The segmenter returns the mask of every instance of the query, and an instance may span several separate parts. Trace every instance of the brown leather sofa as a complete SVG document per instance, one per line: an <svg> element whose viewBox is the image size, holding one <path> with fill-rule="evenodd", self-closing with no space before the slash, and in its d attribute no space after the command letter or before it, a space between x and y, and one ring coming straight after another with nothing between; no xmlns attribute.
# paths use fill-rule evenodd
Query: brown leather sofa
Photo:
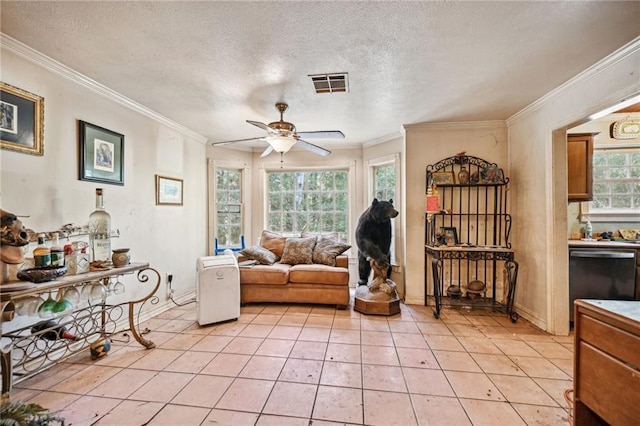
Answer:
<svg viewBox="0 0 640 426"><path fill-rule="evenodd" d="M275 254L280 261L269 264L257 264L247 267L240 267L241 300L242 304L254 302L304 303L315 304L328 304L335 305L339 309L345 309L349 304L350 299L349 282L348 255L337 255L332 257L328 264L314 263L307 263L289 264L286 254L283 258L284 242L287 238L276 234L263 232L261 243L261 248L265 248ZM335 258L335 267L331 265Z"/></svg>

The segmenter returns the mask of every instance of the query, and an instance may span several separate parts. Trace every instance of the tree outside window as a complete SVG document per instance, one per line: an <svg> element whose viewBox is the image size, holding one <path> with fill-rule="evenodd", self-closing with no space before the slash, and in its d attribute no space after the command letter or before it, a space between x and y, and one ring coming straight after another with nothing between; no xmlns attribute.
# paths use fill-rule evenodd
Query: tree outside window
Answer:
<svg viewBox="0 0 640 426"><path fill-rule="evenodd" d="M631 212L640 210L640 149L617 149L615 150L595 150L593 156L593 199L590 203L589 212L602 212L611 211L622 212L626 211Z"/></svg>
<svg viewBox="0 0 640 426"><path fill-rule="evenodd" d="M374 179L374 189L375 197L379 200L386 200L395 199L396 183L396 174L395 165L391 164L392 165L377 166L373 167Z"/></svg>
<svg viewBox="0 0 640 426"><path fill-rule="evenodd" d="M373 176L373 187L374 197L380 200L391 200L396 198L396 168L395 164L372 166ZM391 256L391 264L396 266L395 239L395 229L394 220L392 220L392 237L390 250Z"/></svg>
<svg viewBox="0 0 640 426"><path fill-rule="evenodd" d="M216 235L220 247L236 247L240 246L240 238L243 234L242 227L242 170L234 169L216 168Z"/></svg>
<svg viewBox="0 0 640 426"><path fill-rule="evenodd" d="M344 170L318 170L309 171L268 172L268 219L267 228L271 231L280 233L284 235L299 235L303 232L314 233L324 233L337 232L341 241L346 241L348 232L348 172Z"/></svg>

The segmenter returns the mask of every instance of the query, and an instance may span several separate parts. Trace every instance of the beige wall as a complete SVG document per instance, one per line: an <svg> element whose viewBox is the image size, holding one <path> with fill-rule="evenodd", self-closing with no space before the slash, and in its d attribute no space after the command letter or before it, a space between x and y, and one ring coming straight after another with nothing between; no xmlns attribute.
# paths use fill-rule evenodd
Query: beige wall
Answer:
<svg viewBox="0 0 640 426"><path fill-rule="evenodd" d="M104 187L106 209L112 215L112 228L120 230L120 238L112 240L112 248L130 247L133 262L149 262L161 275L163 283L159 291L160 304L148 307L158 310L171 305L166 296L165 276L169 273L174 275L173 285L177 297L191 295L195 288L195 264L198 257L206 254L206 167L204 138L195 137L192 132L168 125L168 120L157 120L126 106L119 100L100 94L73 79L75 74L69 70L66 77L14 54L3 45L1 71L4 82L44 97L44 156L34 156L4 150L0 151L1 177L1 207L5 210L30 217L23 219L25 226L36 231L53 231L68 223L86 224L90 213L95 209L95 187ZM124 134L125 185L121 186L100 184L78 180L78 119ZM184 206L155 206L155 173L184 179ZM140 296L150 288L139 285L130 286L131 295Z"/></svg>
<svg viewBox="0 0 640 426"><path fill-rule="evenodd" d="M640 38L602 61L508 120L509 132L509 156L512 185L512 214L514 218L514 246L519 251L518 260L520 264L516 301L520 313L543 329L556 334L567 334L569 330L567 226L566 143L566 129L586 121L587 116L612 105L640 91L640 80L637 73L640 68Z"/></svg>
<svg viewBox="0 0 640 426"><path fill-rule="evenodd" d="M425 295L424 289L425 277L424 235L425 231L425 197L426 183L425 174L426 166L463 151L470 155L482 158L490 162L497 163L504 171L505 175L509 176L507 149L507 129L503 121L491 121L487 122L440 123L405 126L404 171L404 197L406 209L401 212L402 220L406 225L404 260L406 291L406 303L423 304Z"/></svg>

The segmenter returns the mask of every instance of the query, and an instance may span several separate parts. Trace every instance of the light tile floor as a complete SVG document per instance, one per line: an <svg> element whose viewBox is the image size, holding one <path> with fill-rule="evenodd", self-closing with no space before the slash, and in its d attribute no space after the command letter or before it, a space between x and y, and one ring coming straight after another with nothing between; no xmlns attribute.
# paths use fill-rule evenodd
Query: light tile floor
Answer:
<svg viewBox="0 0 640 426"><path fill-rule="evenodd" d="M201 327L196 323L195 304L174 308L140 325L151 330L145 337L155 342L158 348L147 350L134 341L126 343L121 334L113 336L112 349L106 357L92 361L87 350L13 387L12 398L38 403L65 417L68 425L281 425L454 425L568 425L564 391L572 386L573 338L548 335L521 318L515 325L504 314L463 310L445 309L436 321L429 306L401 305L401 313L391 317L363 315L350 309L338 310L324 306L263 304L243 307L238 321Z"/></svg>

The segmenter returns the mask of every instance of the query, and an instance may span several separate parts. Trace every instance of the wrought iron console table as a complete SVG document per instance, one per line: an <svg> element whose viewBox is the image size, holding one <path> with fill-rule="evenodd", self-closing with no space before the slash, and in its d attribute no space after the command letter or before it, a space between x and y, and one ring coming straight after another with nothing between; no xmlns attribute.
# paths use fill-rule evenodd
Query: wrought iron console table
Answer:
<svg viewBox="0 0 640 426"><path fill-rule="evenodd" d="M38 284L19 282L10 282L0 286L0 295L2 303L2 314L4 319L12 317L18 307L24 307L31 300L54 294L59 295L73 288L83 296L77 306L62 314L51 318L41 318L36 315L28 325L21 324L8 331L11 321L3 323L2 340L0 347L0 360L2 375L2 396L8 396L13 384L32 376L44 369L87 348L95 341L118 331L119 322L124 321L125 312L128 316L128 326L133 337L143 346L149 349L156 347L154 343L142 337L136 326L136 315L147 301L153 304L158 303L157 291L161 282L160 274L147 263L132 263L124 267L69 276L64 276L52 281ZM127 286L120 282L120 277L135 273L138 282L144 284L148 283L151 287L146 296L137 299L115 304L107 304L108 294L124 290ZM44 335L60 328L64 327L75 336L75 340L60 339L48 340ZM57 325L33 332L32 326L47 319L53 319ZM97 286L99 297L91 296L89 292L81 290Z"/></svg>

